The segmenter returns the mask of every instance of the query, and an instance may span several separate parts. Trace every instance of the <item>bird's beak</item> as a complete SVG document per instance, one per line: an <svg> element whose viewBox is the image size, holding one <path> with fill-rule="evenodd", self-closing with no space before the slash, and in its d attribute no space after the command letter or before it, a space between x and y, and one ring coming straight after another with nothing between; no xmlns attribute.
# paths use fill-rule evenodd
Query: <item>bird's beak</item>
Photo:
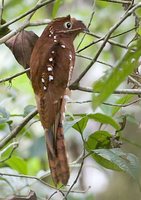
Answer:
<svg viewBox="0 0 141 200"><path fill-rule="evenodd" d="M78 21L79 24L82 30L82 32L86 32L85 33L89 32L89 30L86 26L82 21Z"/></svg>
<svg viewBox="0 0 141 200"><path fill-rule="evenodd" d="M72 22L74 25L73 29L74 27L74 29L78 29L79 32L89 32L89 31L85 24L80 20L76 20L75 18L71 18Z"/></svg>

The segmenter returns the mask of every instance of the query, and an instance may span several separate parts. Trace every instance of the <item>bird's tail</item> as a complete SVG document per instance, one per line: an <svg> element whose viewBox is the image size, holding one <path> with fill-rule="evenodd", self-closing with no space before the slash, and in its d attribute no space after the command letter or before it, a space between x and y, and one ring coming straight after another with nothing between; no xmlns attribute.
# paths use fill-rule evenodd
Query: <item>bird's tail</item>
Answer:
<svg viewBox="0 0 141 200"><path fill-rule="evenodd" d="M64 139L64 135L63 124L62 125L64 114L64 105L63 99L61 105L61 110L57 117L56 121L56 128L55 126L49 129L50 130L45 130L46 132L46 139L48 156L49 164L51 172L52 177L55 184L56 186L59 182L62 183L64 185L66 185L68 181L70 173L69 172L69 167L66 152Z"/></svg>

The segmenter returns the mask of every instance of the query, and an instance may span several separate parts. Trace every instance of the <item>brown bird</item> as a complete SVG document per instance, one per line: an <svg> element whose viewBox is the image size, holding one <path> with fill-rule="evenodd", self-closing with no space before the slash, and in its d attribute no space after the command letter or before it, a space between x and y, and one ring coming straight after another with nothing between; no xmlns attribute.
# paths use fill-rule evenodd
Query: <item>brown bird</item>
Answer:
<svg viewBox="0 0 141 200"><path fill-rule="evenodd" d="M75 61L75 52L73 42L76 36L81 32L86 31L86 26L80 21L70 17L70 15L66 17L57 18L50 22L43 32L41 36L37 41L35 45L31 56L30 63L31 82L34 90L39 114L42 125L45 131L47 150L49 163L52 177L56 186L60 182L65 185L67 184L69 177L69 168L65 148L63 128L63 122L64 118L65 106L67 98L68 88L70 82Z"/></svg>

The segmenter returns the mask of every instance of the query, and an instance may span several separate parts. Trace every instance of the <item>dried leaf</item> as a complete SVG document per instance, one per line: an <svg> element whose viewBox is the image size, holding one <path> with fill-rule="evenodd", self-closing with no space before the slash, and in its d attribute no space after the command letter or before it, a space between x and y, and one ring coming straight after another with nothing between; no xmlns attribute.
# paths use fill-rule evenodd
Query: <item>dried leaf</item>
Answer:
<svg viewBox="0 0 141 200"><path fill-rule="evenodd" d="M18 33L7 41L6 40L6 45L12 52L19 64L21 64L25 69L29 68L30 57L34 46L38 38L38 37L34 32L30 31L28 31L22 30L22 31ZM29 72L27 74L29 77Z"/></svg>

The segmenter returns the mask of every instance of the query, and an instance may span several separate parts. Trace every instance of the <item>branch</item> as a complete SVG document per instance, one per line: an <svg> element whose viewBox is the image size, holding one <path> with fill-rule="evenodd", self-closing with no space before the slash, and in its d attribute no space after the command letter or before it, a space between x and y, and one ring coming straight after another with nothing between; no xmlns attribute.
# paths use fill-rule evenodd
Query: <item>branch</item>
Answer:
<svg viewBox="0 0 141 200"><path fill-rule="evenodd" d="M25 70L16 74L6 78L0 80L0 83L7 82L5 81L10 81L11 83L12 79L13 79L24 74L29 71L30 71L30 68L29 68Z"/></svg>
<svg viewBox="0 0 141 200"><path fill-rule="evenodd" d="M0 28L3 28L10 25L19 20L32 13L42 7L55 1L56 0L52 0L46 1L46 0L41 3L40 2L42 1L40 1L31 9L23 14L8 22L2 25Z"/></svg>
<svg viewBox="0 0 141 200"><path fill-rule="evenodd" d="M138 8L141 7L141 2L139 3L129 10L120 18L119 22L114 25L114 26L110 28L109 32L105 35L103 42L98 51L93 59L87 67L80 75L73 84L76 85L78 85L80 81L85 75L88 71L93 65L97 60L106 44L112 34L122 23L126 19Z"/></svg>
<svg viewBox="0 0 141 200"><path fill-rule="evenodd" d="M0 7L0 26L2 23L2 18L4 7L4 0L2 0Z"/></svg>
<svg viewBox="0 0 141 200"><path fill-rule="evenodd" d="M88 60L92 60L92 58L88 56L77 54L75 55L78 57L83 58ZM95 61L99 63L110 67L113 68L113 66L105 62L99 60Z"/></svg>
<svg viewBox="0 0 141 200"><path fill-rule="evenodd" d="M85 158L85 150L84 148L83 155L83 156L80 168L79 169L78 173L73 183L70 187L65 196L63 199L63 200L67 199L67 197L71 191L74 186L77 182L82 170Z"/></svg>
<svg viewBox="0 0 141 200"><path fill-rule="evenodd" d="M14 30L13 30L6 35L4 37L0 38L0 44L4 43L9 39L25 28L29 26L34 25L34 27L36 23L36 25L40 24L41 26L41 22L37 23L36 22L31 23L30 20L35 11L43 6L44 6L56 0L49 0L51 1L46 1L42 3L37 3L35 7L24 14L18 17L11 21L0 26L0 28L4 28L4 27L9 25L28 15L29 15L25 21L20 25L22 26L20 26ZM51 21L47 19L42 23L44 24L49 22ZM42 0L38 1L40 2Z"/></svg>
<svg viewBox="0 0 141 200"><path fill-rule="evenodd" d="M11 132L11 134L4 138L0 143L0 149L2 149L9 141L17 136L17 135L28 122L38 113L37 109L33 111L25 117L23 121Z"/></svg>
<svg viewBox="0 0 141 200"><path fill-rule="evenodd" d="M89 29L91 25L95 12L95 0L94 0L93 7L91 15L88 26L86 27ZM84 39L87 33L85 33L82 38L79 44L78 45L76 50L78 50Z"/></svg>
<svg viewBox="0 0 141 200"><path fill-rule="evenodd" d="M139 98L129 103L123 104L119 104L113 103L103 102L102 104L109 106L125 107L127 107L140 101L141 101L141 98ZM74 101L68 102L66 103L73 104L71 103L76 104L81 104L88 103L92 103L92 100L85 100L83 101Z"/></svg>
<svg viewBox="0 0 141 200"><path fill-rule="evenodd" d="M120 89L116 90L112 93L115 94L130 94L137 95L141 94L141 89ZM78 86L76 86L72 84L69 88L72 90L79 90L85 92L95 93L95 94L100 92L94 92L92 88L88 87Z"/></svg>
<svg viewBox="0 0 141 200"><path fill-rule="evenodd" d="M120 0L116 1L118 0L98 0L101 1L109 2L112 3L110 2L114 3L125 4L131 4L131 1L126 1Z"/></svg>
<svg viewBox="0 0 141 200"><path fill-rule="evenodd" d="M2 160L0 160L0 163L4 162L11 158L12 156L12 155L17 148L18 146L18 142L12 142L14 143L10 143L4 150L0 151L0 157L1 157L3 153L7 151L12 145L13 147L11 151L7 157Z"/></svg>
<svg viewBox="0 0 141 200"><path fill-rule="evenodd" d="M43 19L45 20L41 20L36 22L29 22L28 27L31 26L36 26L45 25L51 22L51 20L49 19Z"/></svg>
<svg viewBox="0 0 141 200"><path fill-rule="evenodd" d="M49 184L48 184L41 179L36 177L36 176L25 175L21 174L10 174L4 173L0 173L0 176L5 176L16 177L21 178L34 179L40 182L48 187L55 189L56 189L56 188L52 186Z"/></svg>
<svg viewBox="0 0 141 200"><path fill-rule="evenodd" d="M92 42L87 45L81 49L76 52L79 53L84 50L88 48L88 47L92 47L91 46L104 40L105 37L101 37L94 34L90 32L87 32L88 35L98 38L98 40ZM121 44L110 39L107 41L107 42L111 44L112 45L113 45L126 49L128 49L128 46Z"/></svg>

